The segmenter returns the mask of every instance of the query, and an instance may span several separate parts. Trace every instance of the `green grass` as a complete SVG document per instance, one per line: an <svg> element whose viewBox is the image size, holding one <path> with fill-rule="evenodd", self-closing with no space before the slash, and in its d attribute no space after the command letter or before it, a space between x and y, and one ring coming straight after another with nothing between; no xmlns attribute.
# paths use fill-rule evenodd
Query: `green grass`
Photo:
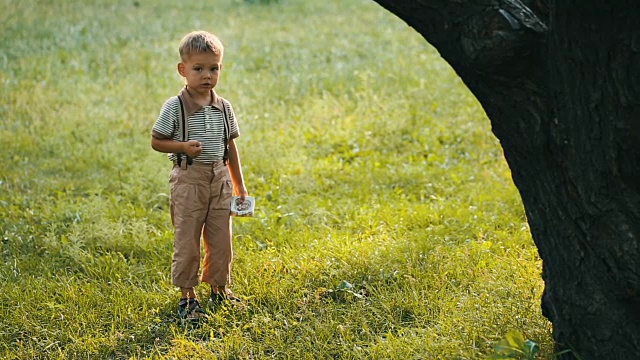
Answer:
<svg viewBox="0 0 640 360"><path fill-rule="evenodd" d="M35 1L2 0L0 7L0 251L0 359L149 358L161 359L206 358L479 359L487 357L511 328L539 344L542 358L553 353L550 325L540 312L540 263L518 195L485 113L454 72L416 32L371 1L143 1L88 2L75 0ZM234 290L246 298L246 308L213 310L209 321L196 328L179 324L174 315L178 294L169 281L172 233L168 210L168 160L150 148L150 130L165 99L176 94L182 83L176 72L177 44L184 33L201 28L218 34L226 44L225 66L218 92L232 101L240 119L242 135L238 140L248 189L258 200L256 218L235 220ZM197 291L204 298L208 290L203 284Z"/></svg>

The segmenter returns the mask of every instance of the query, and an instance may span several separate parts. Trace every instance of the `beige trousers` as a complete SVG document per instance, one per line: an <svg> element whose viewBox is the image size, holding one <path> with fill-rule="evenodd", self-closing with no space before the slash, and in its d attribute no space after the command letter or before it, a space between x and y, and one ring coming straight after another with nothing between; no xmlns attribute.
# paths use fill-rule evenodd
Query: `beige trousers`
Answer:
<svg viewBox="0 0 640 360"><path fill-rule="evenodd" d="M174 251L172 261L172 284L182 288L190 288L199 285L198 274L200 270L201 250L200 240L202 236L204 247L204 260L202 266L202 275L200 280L213 286L224 286L231 283L230 271L233 257L230 206L232 191L232 185L228 169L221 160L210 164L203 164L194 161L193 165L185 166L186 161L183 161L182 168L175 164L170 174L171 199L170 204L171 218L175 229L174 240Z"/></svg>

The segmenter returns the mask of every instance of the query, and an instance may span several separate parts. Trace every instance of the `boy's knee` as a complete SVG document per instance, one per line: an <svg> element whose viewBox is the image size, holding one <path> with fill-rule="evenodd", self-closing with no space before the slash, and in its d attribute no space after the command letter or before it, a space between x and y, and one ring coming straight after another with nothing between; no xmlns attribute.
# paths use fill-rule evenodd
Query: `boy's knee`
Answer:
<svg viewBox="0 0 640 360"><path fill-rule="evenodd" d="M180 257L176 260L182 265L186 267L191 266L193 266L193 264L199 264L200 260L200 255L198 254L191 254L189 255Z"/></svg>

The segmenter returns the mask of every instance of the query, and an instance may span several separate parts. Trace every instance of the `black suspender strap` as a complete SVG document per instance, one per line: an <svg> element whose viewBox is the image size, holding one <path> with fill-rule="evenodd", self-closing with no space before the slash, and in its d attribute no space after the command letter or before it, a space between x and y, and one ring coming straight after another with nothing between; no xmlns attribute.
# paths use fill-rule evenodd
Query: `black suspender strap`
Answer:
<svg viewBox="0 0 640 360"><path fill-rule="evenodd" d="M224 148L223 161L226 166L229 156L229 151L230 129L230 122L229 117L227 111L227 104L226 100L222 100L223 105L224 129L225 129Z"/></svg>
<svg viewBox="0 0 640 360"><path fill-rule="evenodd" d="M181 135L181 141L188 141L188 122L185 113L184 104L180 96L176 96L179 102L180 120L178 125L179 127L179 131ZM182 156L185 155L187 163L187 165L192 165L194 161L185 154L181 153L176 153L178 166L181 166L182 162Z"/></svg>
<svg viewBox="0 0 640 360"><path fill-rule="evenodd" d="M179 102L180 112L180 118L179 129L181 133L181 140L186 142L187 138L187 134L188 130L185 128L187 127L185 115L184 104L180 96L176 96Z"/></svg>

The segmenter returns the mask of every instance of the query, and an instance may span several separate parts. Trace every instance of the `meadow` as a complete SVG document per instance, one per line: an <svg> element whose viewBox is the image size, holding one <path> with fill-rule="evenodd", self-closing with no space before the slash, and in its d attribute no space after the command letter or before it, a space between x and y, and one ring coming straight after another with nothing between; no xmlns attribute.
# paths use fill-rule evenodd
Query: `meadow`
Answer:
<svg viewBox="0 0 640 360"><path fill-rule="evenodd" d="M55 0L0 0L0 285L0 359L484 359L511 328L539 345L542 359L552 355L551 326L541 313L541 262L533 243L519 195L485 112L452 69L418 33L370 0L193 1L141 0L103 1ZM217 92L233 103L243 133L238 140L248 192L257 198L256 217L234 219L234 291L245 299L243 307L210 309L210 319L195 326L181 323L176 316L178 293L170 281L172 242L168 190L169 160L150 148L150 130L164 101L179 91L177 43L184 34L198 28L216 33L226 45L225 62ZM204 284L197 289L201 298L208 296Z"/></svg>

